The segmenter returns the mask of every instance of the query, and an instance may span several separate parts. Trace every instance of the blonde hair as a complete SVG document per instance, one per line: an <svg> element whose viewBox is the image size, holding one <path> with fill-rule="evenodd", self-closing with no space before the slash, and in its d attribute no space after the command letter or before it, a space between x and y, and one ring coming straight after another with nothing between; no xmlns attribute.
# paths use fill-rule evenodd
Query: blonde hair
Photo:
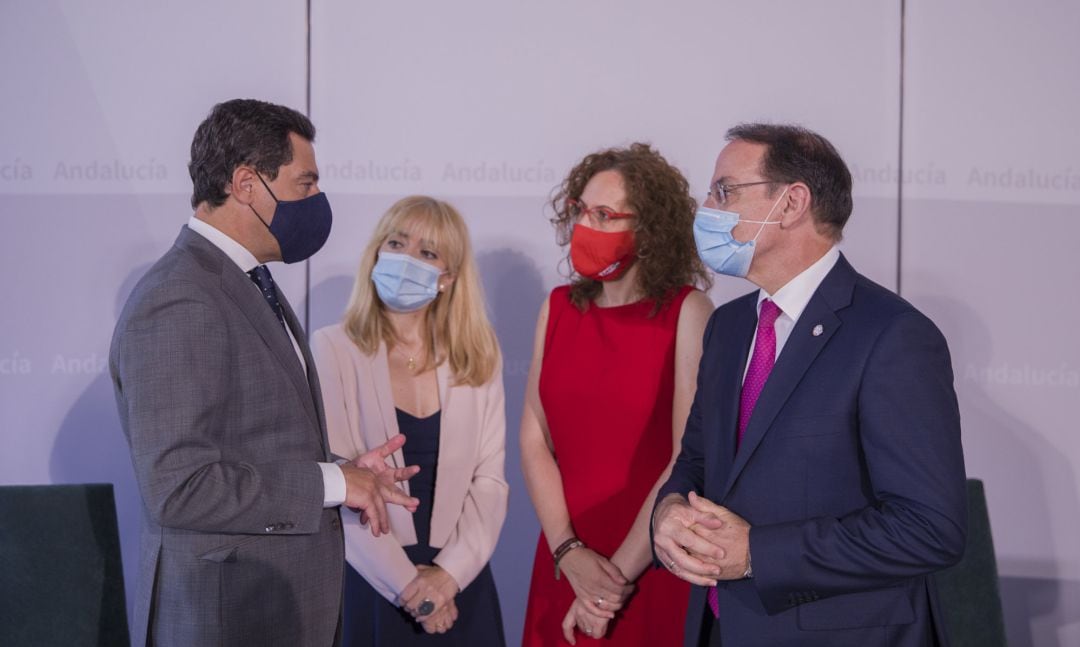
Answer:
<svg viewBox="0 0 1080 647"><path fill-rule="evenodd" d="M424 371L448 361L456 384L479 386L491 380L499 361L498 342L485 311L483 295L466 225L458 211L448 203L426 196L409 196L398 201L383 215L361 257L354 286L345 314L343 324L347 334L365 354L374 355L382 341L391 349L398 340L371 278L380 248L392 234L402 231L431 242L436 252L447 263L447 271L456 277L428 307L426 318L429 334L425 339L427 362Z"/></svg>

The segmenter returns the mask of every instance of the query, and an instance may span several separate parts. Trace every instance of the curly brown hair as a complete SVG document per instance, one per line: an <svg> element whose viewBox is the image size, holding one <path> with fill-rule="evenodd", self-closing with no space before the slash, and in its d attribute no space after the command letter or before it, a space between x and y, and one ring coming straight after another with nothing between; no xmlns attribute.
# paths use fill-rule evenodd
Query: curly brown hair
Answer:
<svg viewBox="0 0 1080 647"><path fill-rule="evenodd" d="M558 243L563 247L569 244L575 221L568 212L567 199L578 199L593 176L603 171L614 170L621 176L626 194L626 203L634 216L635 255L640 266L637 276L638 286L647 298L654 301L653 315L674 297L680 287L689 283L705 290L711 288L712 282L698 254L693 235L693 223L697 205L689 192L689 185L683 174L648 144L634 143L626 148L611 148L590 154L574 167L553 195L550 203L556 215L551 220L556 229ZM575 306L582 310L602 291L602 283L574 273L571 280L570 297Z"/></svg>

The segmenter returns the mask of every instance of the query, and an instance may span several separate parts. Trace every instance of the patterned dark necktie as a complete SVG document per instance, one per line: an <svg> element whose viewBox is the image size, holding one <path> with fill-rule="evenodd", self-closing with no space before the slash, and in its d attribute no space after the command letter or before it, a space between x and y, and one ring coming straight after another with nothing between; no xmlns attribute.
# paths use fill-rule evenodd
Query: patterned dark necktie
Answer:
<svg viewBox="0 0 1080 647"><path fill-rule="evenodd" d="M259 265L247 273L252 280L258 287L280 323L287 332L287 327L284 319L282 307L279 301L275 284L269 269L264 265Z"/></svg>

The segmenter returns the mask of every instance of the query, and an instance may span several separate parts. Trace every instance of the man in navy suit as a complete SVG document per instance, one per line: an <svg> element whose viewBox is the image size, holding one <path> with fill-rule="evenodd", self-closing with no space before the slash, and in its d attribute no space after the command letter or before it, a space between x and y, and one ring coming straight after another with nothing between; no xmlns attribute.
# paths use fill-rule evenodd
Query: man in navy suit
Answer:
<svg viewBox="0 0 1080 647"><path fill-rule="evenodd" d="M696 394L676 464L658 495L653 520L656 559L694 586L686 621L686 645L837 647L881 645L909 647L947 643L931 573L956 563L963 553L966 534L965 475L958 410L947 343L933 323L906 301L857 273L836 247L852 209L850 172L832 145L818 134L790 125L745 124L731 129L716 164L709 195L694 224L702 260L719 272L747 278L761 289L717 308L707 326Z"/></svg>

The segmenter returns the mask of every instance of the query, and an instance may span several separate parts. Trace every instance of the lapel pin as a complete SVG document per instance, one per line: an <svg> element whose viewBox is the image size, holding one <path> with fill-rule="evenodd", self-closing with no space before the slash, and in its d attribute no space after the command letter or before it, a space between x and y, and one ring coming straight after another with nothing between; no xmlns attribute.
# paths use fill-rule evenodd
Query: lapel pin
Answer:
<svg viewBox="0 0 1080 647"><path fill-rule="evenodd" d="M822 324L816 324L812 330L812 335L817 337L823 334L824 328Z"/></svg>

